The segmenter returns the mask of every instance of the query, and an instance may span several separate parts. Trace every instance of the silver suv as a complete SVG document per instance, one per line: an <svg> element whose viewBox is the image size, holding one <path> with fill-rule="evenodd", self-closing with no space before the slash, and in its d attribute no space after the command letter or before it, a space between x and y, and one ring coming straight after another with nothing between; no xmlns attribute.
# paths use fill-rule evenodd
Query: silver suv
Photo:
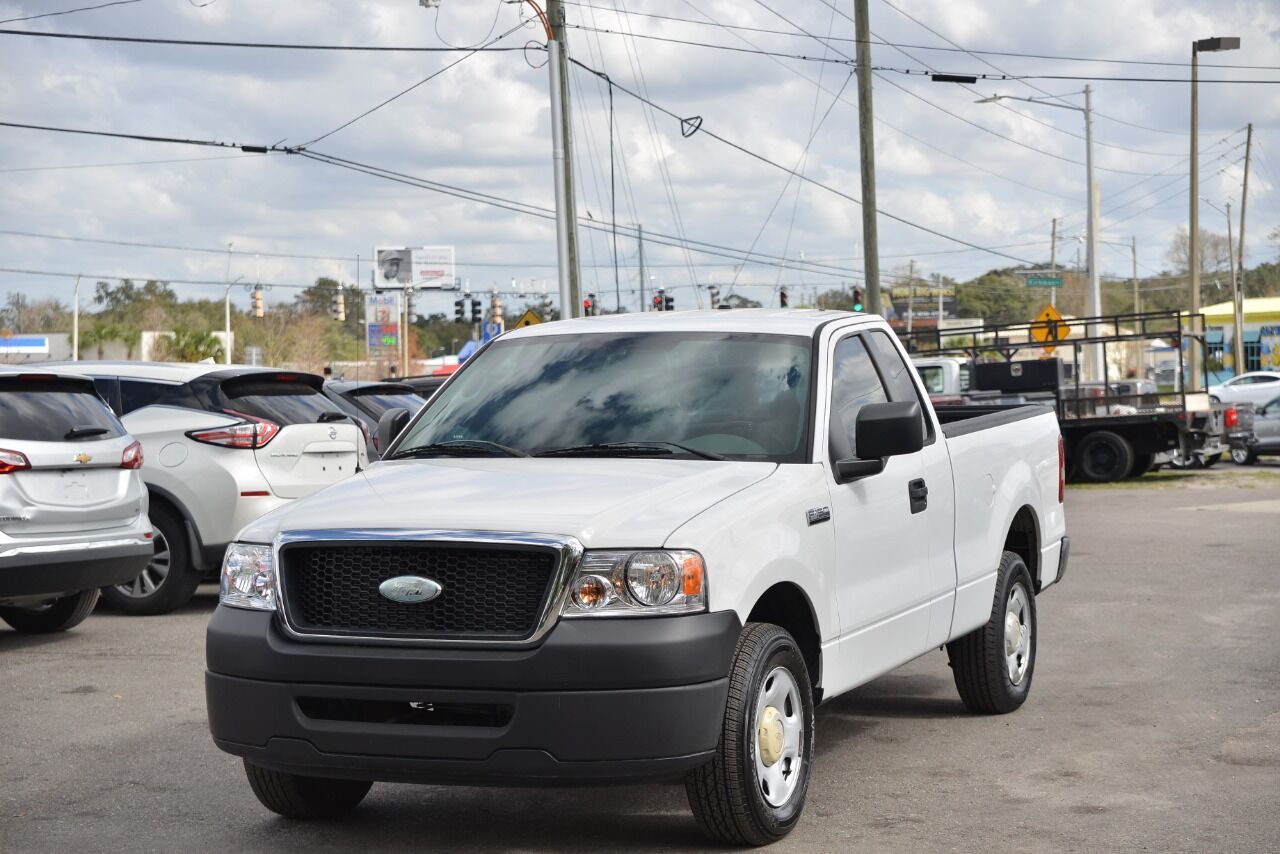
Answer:
<svg viewBox="0 0 1280 854"><path fill-rule="evenodd" d="M0 618L21 632L51 632L67 630L84 620L95 607L100 587L121 583L135 576L152 558L154 547L147 492L141 477L142 449L96 393L92 381L84 376L25 370L0 370Z"/></svg>

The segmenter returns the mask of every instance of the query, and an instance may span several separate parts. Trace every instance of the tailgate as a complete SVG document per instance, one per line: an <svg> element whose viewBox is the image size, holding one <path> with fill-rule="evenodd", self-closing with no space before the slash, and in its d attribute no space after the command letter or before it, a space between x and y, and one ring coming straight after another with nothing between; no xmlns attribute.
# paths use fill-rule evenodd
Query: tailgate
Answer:
<svg viewBox="0 0 1280 854"><path fill-rule="evenodd" d="M359 465L359 448L363 443L363 435L357 426L348 420L325 423L293 424L285 427L265 446L254 451L259 467L274 494L286 498L300 498L354 474Z"/></svg>

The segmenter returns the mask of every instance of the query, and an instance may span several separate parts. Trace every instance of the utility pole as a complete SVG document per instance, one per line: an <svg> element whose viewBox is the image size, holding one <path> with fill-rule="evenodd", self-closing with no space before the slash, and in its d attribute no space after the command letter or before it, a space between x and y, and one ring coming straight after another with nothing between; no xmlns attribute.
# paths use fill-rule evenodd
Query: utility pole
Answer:
<svg viewBox="0 0 1280 854"><path fill-rule="evenodd" d="M1193 41L1191 57L1190 144L1190 201L1188 243L1188 261L1190 280L1189 311L1188 321L1193 335L1196 331L1196 318L1201 308L1201 280L1199 258L1198 192L1199 176L1198 149L1198 56L1197 43ZM1200 354L1194 337L1189 348L1187 362L1190 390L1200 389Z"/></svg>
<svg viewBox="0 0 1280 854"><path fill-rule="evenodd" d="M858 98L862 223L863 233L864 274L870 314L882 314L879 272L877 232L872 89L868 0L855 0L856 67Z"/></svg>
<svg viewBox="0 0 1280 854"><path fill-rule="evenodd" d="M1238 276L1233 273L1233 301L1233 348L1237 374L1245 371L1243 341L1243 330L1244 314L1243 305L1245 286L1245 227L1252 141L1252 122L1247 127L1246 148L1241 203L1238 257ZM1237 265L1233 264L1233 272Z"/></svg>
<svg viewBox="0 0 1280 854"><path fill-rule="evenodd" d="M915 263L913 259L909 263L908 290L907 313L907 334L910 335L913 328L914 277L914 269Z"/></svg>
<svg viewBox="0 0 1280 854"><path fill-rule="evenodd" d="M79 319L80 297L80 274L77 274L75 282L74 293L73 318L72 345L72 361L79 361Z"/></svg>
<svg viewBox="0 0 1280 854"><path fill-rule="evenodd" d="M1131 239L1132 273L1133 309L1135 314L1140 313L1140 300L1137 269L1136 242L1136 234Z"/></svg>
<svg viewBox="0 0 1280 854"><path fill-rule="evenodd" d="M647 312L647 305L645 299L645 283L646 279L643 231L642 225L636 225L637 232L639 268L639 290L640 312Z"/></svg>
<svg viewBox="0 0 1280 854"><path fill-rule="evenodd" d="M1086 85L1084 89L1085 106L1084 111L1086 138L1087 201L1089 205L1087 235L1088 290L1088 314L1092 317L1099 317L1102 312L1100 289L1098 238L1099 201L1098 190L1094 177L1093 127L1091 101L1091 85ZM1090 379L1097 380L1101 378L1105 351L1101 343L1095 343L1089 346ZM1087 334L1096 339L1098 332L1096 323L1088 325Z"/></svg>
<svg viewBox="0 0 1280 854"><path fill-rule="evenodd" d="M547 0L545 23L547 31L550 76L551 116L554 165L559 284L562 318L568 319L579 315L580 284L578 258L578 242L573 173L571 114L569 108L568 61L564 8L560 0Z"/></svg>
<svg viewBox="0 0 1280 854"><path fill-rule="evenodd" d="M1057 273L1057 215L1048 228L1048 270L1051 273ZM1050 288L1048 291L1048 302L1052 306L1057 306L1057 288Z"/></svg>
<svg viewBox="0 0 1280 854"><path fill-rule="evenodd" d="M1242 306L1241 301L1241 284L1237 276L1237 271L1234 259L1230 259L1230 277L1233 306L1233 335L1232 348L1234 369L1237 374L1244 372L1244 359L1242 333L1242 324L1239 319L1239 313ZM1234 243L1232 231L1231 204L1228 200L1225 205L1229 254Z"/></svg>
<svg viewBox="0 0 1280 854"><path fill-rule="evenodd" d="M231 264L233 242L228 242L227 262L224 280L225 287L224 298L224 333L225 337L224 344L224 364L231 365L231 333L230 304L229 297L231 286L229 273Z"/></svg>

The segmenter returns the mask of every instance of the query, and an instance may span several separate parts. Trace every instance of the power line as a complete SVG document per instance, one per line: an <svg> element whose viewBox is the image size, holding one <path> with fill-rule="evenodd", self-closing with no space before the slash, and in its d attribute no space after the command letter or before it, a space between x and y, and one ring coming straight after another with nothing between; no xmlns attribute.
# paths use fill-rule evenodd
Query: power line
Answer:
<svg viewBox="0 0 1280 854"><path fill-rule="evenodd" d="M685 40L639 33L626 33L605 28L591 27L580 25L569 24L568 27L598 34L621 36L691 46L757 55L777 57L801 61L845 65L852 65L851 61L846 59L837 59L784 52L770 51L762 49L750 49L727 45L705 42Z"/></svg>
<svg viewBox="0 0 1280 854"><path fill-rule="evenodd" d="M872 70L912 76L931 76L941 74L951 76L970 77L985 81L1003 81L1020 82L1030 80L1053 80L1109 82L1191 83L1191 78L1081 75L1027 74L1014 74L1004 73L992 74L981 72L957 71L940 72L934 70L878 66ZM1232 84L1280 84L1280 79L1212 79L1197 78L1197 82L1201 84L1223 83Z"/></svg>
<svg viewBox="0 0 1280 854"><path fill-rule="evenodd" d="M17 173L51 171L101 168L198 162L239 159L256 156L249 154L238 154L236 155L222 155L209 157L117 162L27 167L0 168L0 173Z"/></svg>
<svg viewBox="0 0 1280 854"><path fill-rule="evenodd" d="M203 47L280 50L359 52L460 53L482 50L488 52L505 52L524 51L525 47L490 47L472 48L445 46L399 46L296 43L276 43L162 38L123 36L115 36L6 29L0 29L0 35L22 36L27 37L123 43Z"/></svg>
<svg viewBox="0 0 1280 854"><path fill-rule="evenodd" d="M275 145L255 145L230 142L111 132L0 121L0 126L43 131L160 143L223 148L234 148L245 152L258 154L271 152L292 153L292 148Z"/></svg>
<svg viewBox="0 0 1280 854"><path fill-rule="evenodd" d="M107 2L95 5L33 15L0 20L0 24L19 22L71 14L84 11L90 11L115 6L128 5L142 0L112 0L112 2Z"/></svg>

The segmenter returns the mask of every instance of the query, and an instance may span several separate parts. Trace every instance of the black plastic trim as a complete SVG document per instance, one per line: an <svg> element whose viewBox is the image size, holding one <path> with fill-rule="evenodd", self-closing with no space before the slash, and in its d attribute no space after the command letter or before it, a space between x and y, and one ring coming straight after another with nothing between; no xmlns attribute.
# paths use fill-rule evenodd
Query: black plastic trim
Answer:
<svg viewBox="0 0 1280 854"><path fill-rule="evenodd" d="M1070 545L1070 541L1069 537L1064 535L1062 538L1055 584L1062 581L1066 571L1069 559Z"/></svg>
<svg viewBox="0 0 1280 854"><path fill-rule="evenodd" d="M948 438L954 438L1044 415L1057 416L1051 407L1034 404L1009 406L993 406L935 407L935 411L942 423L943 434ZM947 415L973 413L964 416L963 420L945 421Z"/></svg>
<svg viewBox="0 0 1280 854"><path fill-rule="evenodd" d="M72 593L90 589L124 583L136 577L149 562L154 551L151 545L139 546L125 546L101 551L67 552L24 557L21 562L9 560L0 561L0 597Z"/></svg>

